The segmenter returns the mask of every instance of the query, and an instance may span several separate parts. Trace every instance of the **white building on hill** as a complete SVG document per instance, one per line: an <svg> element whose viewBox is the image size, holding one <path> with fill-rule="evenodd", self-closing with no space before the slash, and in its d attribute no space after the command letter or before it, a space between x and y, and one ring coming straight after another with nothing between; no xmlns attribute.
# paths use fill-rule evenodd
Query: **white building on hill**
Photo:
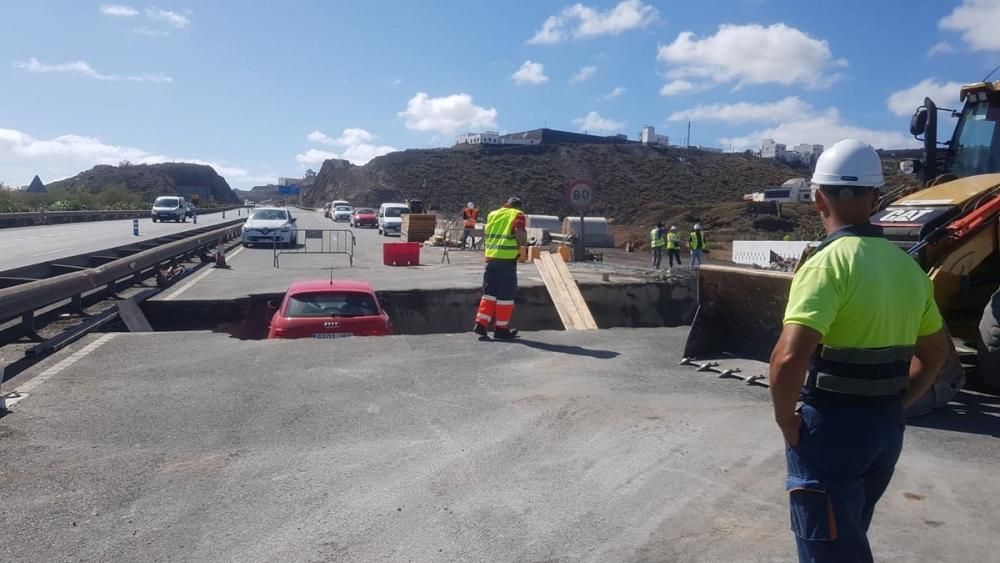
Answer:
<svg viewBox="0 0 1000 563"><path fill-rule="evenodd" d="M479 133L466 133L456 137L456 144L501 144L501 138L498 132L494 131L487 131Z"/></svg>
<svg viewBox="0 0 1000 563"><path fill-rule="evenodd" d="M767 138L762 141L761 150L761 158L784 158L786 151L786 144L777 143L772 139Z"/></svg>
<svg viewBox="0 0 1000 563"><path fill-rule="evenodd" d="M669 136L656 134L654 126L647 125L641 128L639 136L640 143L647 145L658 145L667 146L669 143Z"/></svg>

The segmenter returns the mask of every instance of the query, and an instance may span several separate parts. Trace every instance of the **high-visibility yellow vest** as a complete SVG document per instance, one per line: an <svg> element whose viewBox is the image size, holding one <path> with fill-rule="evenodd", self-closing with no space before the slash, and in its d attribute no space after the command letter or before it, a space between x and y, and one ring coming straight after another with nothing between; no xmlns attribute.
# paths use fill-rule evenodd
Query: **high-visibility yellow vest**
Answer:
<svg viewBox="0 0 1000 563"><path fill-rule="evenodd" d="M484 228L485 250L485 255L487 259L516 260L519 256L519 246L513 231L514 220L522 213L519 209L505 207L493 211L489 214Z"/></svg>
<svg viewBox="0 0 1000 563"><path fill-rule="evenodd" d="M667 233L666 242L666 247L668 250L673 249L679 249L679 235L675 232L672 231Z"/></svg>
<svg viewBox="0 0 1000 563"><path fill-rule="evenodd" d="M689 241L690 249L693 250L704 249L708 246L705 240L705 236L703 232L692 231L690 234Z"/></svg>
<svg viewBox="0 0 1000 563"><path fill-rule="evenodd" d="M664 241L661 230L659 228L655 228L650 231L651 247L654 248L662 248L664 245Z"/></svg>

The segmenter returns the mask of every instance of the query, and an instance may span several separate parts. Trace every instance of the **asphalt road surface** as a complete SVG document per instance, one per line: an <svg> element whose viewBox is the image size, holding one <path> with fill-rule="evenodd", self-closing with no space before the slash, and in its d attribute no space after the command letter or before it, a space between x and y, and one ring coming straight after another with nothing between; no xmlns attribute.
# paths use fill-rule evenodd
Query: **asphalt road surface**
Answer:
<svg viewBox="0 0 1000 563"><path fill-rule="evenodd" d="M132 219L122 220L99 221L0 229L0 247L3 251L0 255L0 271L50 260L123 245L136 241L145 240L237 218L237 210L226 212L226 219L222 219L222 213L199 214L197 225L189 218L187 223L153 223L150 218L139 219L140 237L133 236ZM246 212L241 210L241 216L245 218Z"/></svg>
<svg viewBox="0 0 1000 563"><path fill-rule="evenodd" d="M480 342L468 334L292 341L237 341L219 333L181 333L94 335L36 367L17 382L29 392L0 423L0 561L794 561L784 480L784 445L773 420L766 390L677 365L686 329L616 329L597 331L523 333L520 342ZM1000 481L995 476L1000 456L994 400L990 406L962 405L910 428L896 475L876 513L870 535L878 562L995 561L1000 549L995 520L1000 511Z"/></svg>

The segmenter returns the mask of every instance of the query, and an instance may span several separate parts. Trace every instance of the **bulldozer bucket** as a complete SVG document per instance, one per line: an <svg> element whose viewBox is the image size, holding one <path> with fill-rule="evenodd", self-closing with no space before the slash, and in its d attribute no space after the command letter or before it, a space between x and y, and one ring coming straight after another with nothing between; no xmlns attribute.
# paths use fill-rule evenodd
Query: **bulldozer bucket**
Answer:
<svg viewBox="0 0 1000 563"><path fill-rule="evenodd" d="M684 350L685 357L715 358L729 355L766 362L781 332L784 312L793 275L790 273L725 266L705 265L700 268L698 276L698 307Z"/></svg>

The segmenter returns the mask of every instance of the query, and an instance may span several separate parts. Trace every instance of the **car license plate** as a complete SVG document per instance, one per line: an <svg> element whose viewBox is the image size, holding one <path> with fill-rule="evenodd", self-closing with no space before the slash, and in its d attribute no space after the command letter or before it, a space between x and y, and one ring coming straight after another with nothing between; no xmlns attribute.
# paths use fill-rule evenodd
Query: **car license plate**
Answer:
<svg viewBox="0 0 1000 563"><path fill-rule="evenodd" d="M314 338L323 339L340 338L351 337L354 335L351 333L317 333L313 335Z"/></svg>

